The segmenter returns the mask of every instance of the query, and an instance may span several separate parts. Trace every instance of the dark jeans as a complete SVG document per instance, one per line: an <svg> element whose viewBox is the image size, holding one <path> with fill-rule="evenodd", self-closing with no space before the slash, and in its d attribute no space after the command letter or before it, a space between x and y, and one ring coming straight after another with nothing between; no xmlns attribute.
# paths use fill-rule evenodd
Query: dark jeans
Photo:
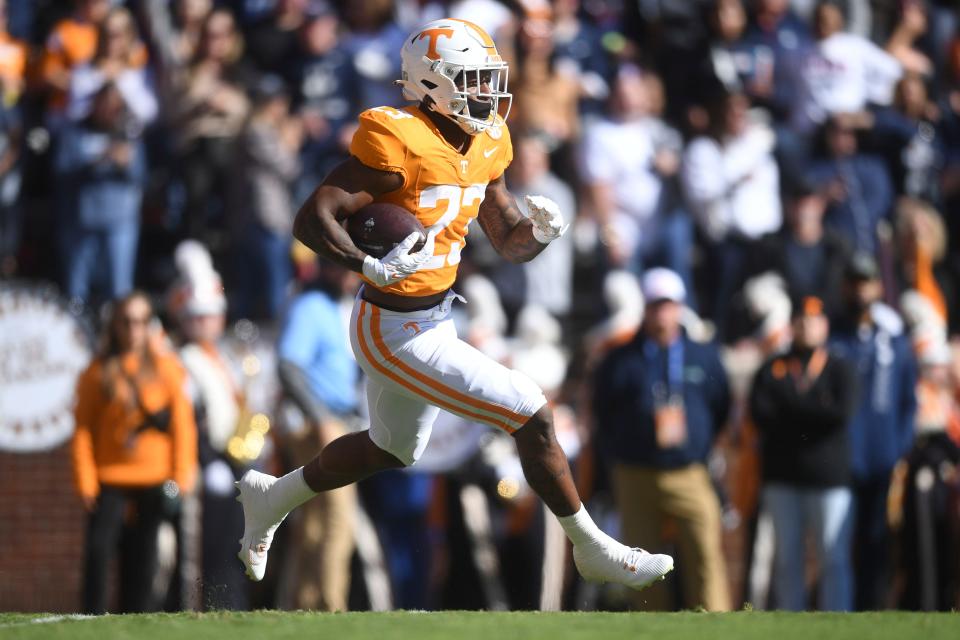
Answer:
<svg viewBox="0 0 960 640"><path fill-rule="evenodd" d="M709 317L714 321L719 339L724 340L728 338L727 334L733 299L743 283L748 256L757 246L755 241L740 237L731 236L711 247L709 251L713 292Z"/></svg>
<svg viewBox="0 0 960 640"><path fill-rule="evenodd" d="M886 516L890 474L857 480L854 485L855 520L853 544L853 556L855 569L855 609L859 611L886 609L889 590L891 545Z"/></svg>
<svg viewBox="0 0 960 640"><path fill-rule="evenodd" d="M88 300L93 285L101 271L105 271L106 280L103 295L107 300L113 300L128 294L133 288L139 237L139 221L135 219L128 222L120 223L110 228L97 230L84 229L79 225L64 226L63 244L65 267L65 288L69 296Z"/></svg>
<svg viewBox="0 0 960 640"><path fill-rule="evenodd" d="M261 320L273 320L279 318L287 302L287 289L293 274L290 253L290 236L276 234L257 223L251 223L244 231L235 254L235 277L232 289L234 296L233 316Z"/></svg>
<svg viewBox="0 0 960 640"><path fill-rule="evenodd" d="M159 609L160 603L153 598L152 583L157 570L158 554L157 536L159 527L164 520L163 501L159 488L131 489L103 486L95 510L91 513L88 522L85 552L83 588L83 608L86 613L101 614L107 611L108 566L119 545L121 551L120 564L119 606L122 613L154 611Z"/></svg>
<svg viewBox="0 0 960 640"><path fill-rule="evenodd" d="M181 159L182 174L185 190L185 232L188 237L206 239L210 230L223 227L225 211L232 187L231 183L236 157L236 140L232 137L214 137L195 139L190 149Z"/></svg>
<svg viewBox="0 0 960 640"><path fill-rule="evenodd" d="M693 246L693 223L686 211L678 210L662 216L655 230L655 238L641 244L634 255L630 269L640 278L645 269L656 266L664 267L677 273L684 283L687 293L687 305L695 309L697 308L694 292L691 265L691 250Z"/></svg>

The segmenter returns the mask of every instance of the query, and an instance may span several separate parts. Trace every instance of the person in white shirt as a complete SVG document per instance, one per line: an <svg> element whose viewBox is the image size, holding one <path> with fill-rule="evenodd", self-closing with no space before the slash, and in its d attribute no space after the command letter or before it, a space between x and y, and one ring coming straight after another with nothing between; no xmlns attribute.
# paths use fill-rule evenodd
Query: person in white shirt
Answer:
<svg viewBox="0 0 960 640"><path fill-rule="evenodd" d="M711 100L709 133L690 142L683 159L681 181L688 206L710 246L711 271L718 279L711 314L722 337L730 299L740 283L745 259L752 247L763 235L777 231L782 223L779 172L773 154L775 135L765 123L750 121L750 101L742 92L722 90Z"/></svg>
<svg viewBox="0 0 960 640"><path fill-rule="evenodd" d="M71 74L68 96L67 111L68 118L73 121L80 121L89 116L92 110L95 96L107 83L112 83L117 87L132 120L129 125L139 129L154 121L158 114L158 103L156 95L148 79L146 70L137 60L142 48L132 14L122 6L110 11L98 29L98 44L94 58L89 63L78 66Z"/></svg>
<svg viewBox="0 0 960 640"><path fill-rule="evenodd" d="M572 233L558 239L550 252L546 252L537 260L521 264L526 281L526 303L541 306L556 317L563 318L569 313L572 305L574 249ZM524 195L543 194L556 202L566 211L576 211L574 195L571 188L550 171L548 146L544 138L533 133L515 137L515 156L508 178L522 212L527 214Z"/></svg>
<svg viewBox="0 0 960 640"><path fill-rule="evenodd" d="M613 268L627 268L638 274L651 263L657 263L679 273L690 291L689 253L692 242L692 225L686 213L677 211L670 195L670 181L677 175L682 141L678 133L653 114L653 83L659 82L655 77L632 66L625 66L617 74L612 90L608 117L587 126L580 153L581 174L585 184L590 210L598 226L609 266Z"/></svg>
<svg viewBox="0 0 960 640"><path fill-rule="evenodd" d="M833 114L859 112L869 103L886 105L891 102L894 88L902 73L902 66L898 60L867 39L844 31L846 20L843 8L837 0L821 0L817 6L814 17L817 42L800 63L800 96L792 118L793 125L798 131L809 132Z"/></svg>

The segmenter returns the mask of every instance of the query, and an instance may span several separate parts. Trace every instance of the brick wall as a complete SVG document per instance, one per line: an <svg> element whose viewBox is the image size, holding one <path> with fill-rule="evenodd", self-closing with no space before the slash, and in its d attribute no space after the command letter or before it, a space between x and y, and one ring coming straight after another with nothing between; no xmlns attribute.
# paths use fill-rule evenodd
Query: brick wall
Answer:
<svg viewBox="0 0 960 640"><path fill-rule="evenodd" d="M68 444L48 452L24 454L0 452L0 611L27 611L70 612L79 610L85 519L83 509L73 490Z"/></svg>

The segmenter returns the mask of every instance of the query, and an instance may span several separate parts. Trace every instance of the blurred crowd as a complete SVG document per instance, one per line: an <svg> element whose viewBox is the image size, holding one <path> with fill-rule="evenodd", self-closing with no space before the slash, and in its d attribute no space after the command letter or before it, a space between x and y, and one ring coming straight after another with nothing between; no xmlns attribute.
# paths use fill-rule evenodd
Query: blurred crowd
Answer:
<svg viewBox="0 0 960 640"><path fill-rule="evenodd" d="M350 0L35 0L0 0L0 277L50 281L103 327L99 355L79 380L73 453L77 489L90 514L84 573L84 609L223 608L707 608L944 609L960 607L960 308L960 12L952 0ZM243 522L231 483L251 465L278 473L302 465L324 442L364 425L360 375L349 350L344 322L359 280L292 241L290 230L299 203L347 153L358 113L369 107L403 104L398 87L401 41L417 24L446 15L471 20L490 32L510 67L514 160L506 178L512 193L550 196L573 222L569 233L529 264L508 265L479 233L471 234L456 287L470 302L457 310L460 335L482 351L532 376L556 408L558 436L574 464L584 500L626 544L677 554L677 575L637 597L578 582L556 527L525 485L509 438L447 415L437 423L429 452L418 465L321 496L282 526L266 582L251 587L234 555ZM116 549L122 550L121 603L107 602L108 569Z"/></svg>

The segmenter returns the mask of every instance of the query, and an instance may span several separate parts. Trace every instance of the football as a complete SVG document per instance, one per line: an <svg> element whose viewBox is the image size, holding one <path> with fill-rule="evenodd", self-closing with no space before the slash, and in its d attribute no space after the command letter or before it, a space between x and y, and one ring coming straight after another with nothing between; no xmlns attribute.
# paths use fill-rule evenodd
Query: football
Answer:
<svg viewBox="0 0 960 640"><path fill-rule="evenodd" d="M362 208L347 219L347 231L356 246L366 253L380 259L411 233L420 232L421 238L411 250L412 253L422 248L426 239L426 230L419 220L412 213L401 207L388 203L373 203Z"/></svg>

